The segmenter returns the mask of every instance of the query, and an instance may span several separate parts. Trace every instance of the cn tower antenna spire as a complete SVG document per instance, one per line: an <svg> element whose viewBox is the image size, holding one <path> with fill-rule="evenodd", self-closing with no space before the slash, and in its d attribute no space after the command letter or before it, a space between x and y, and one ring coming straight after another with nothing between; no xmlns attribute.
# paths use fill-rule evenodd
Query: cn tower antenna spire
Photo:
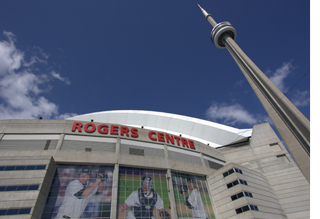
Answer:
<svg viewBox="0 0 320 219"><path fill-rule="evenodd" d="M205 17L205 18L213 27L216 26L217 23L215 21L212 17L211 14L210 14L205 10L198 4L197 4L198 6L201 10Z"/></svg>
<svg viewBox="0 0 320 219"><path fill-rule="evenodd" d="M227 48L230 53L236 62L256 94L260 101L279 133L296 163L305 177L310 182L310 122L270 80L241 49L235 42L236 34L235 28L228 22L222 22L217 24L209 13L206 11L198 4L207 21L212 25L211 38L213 44L220 48Z"/></svg>

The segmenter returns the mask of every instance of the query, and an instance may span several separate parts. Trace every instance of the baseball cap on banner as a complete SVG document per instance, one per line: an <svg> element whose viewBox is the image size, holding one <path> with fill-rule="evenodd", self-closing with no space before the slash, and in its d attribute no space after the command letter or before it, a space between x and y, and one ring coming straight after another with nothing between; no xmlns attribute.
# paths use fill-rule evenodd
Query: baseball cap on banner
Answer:
<svg viewBox="0 0 320 219"><path fill-rule="evenodd" d="M89 175L90 175L91 171L89 168L83 168L81 171L81 173L85 173Z"/></svg>

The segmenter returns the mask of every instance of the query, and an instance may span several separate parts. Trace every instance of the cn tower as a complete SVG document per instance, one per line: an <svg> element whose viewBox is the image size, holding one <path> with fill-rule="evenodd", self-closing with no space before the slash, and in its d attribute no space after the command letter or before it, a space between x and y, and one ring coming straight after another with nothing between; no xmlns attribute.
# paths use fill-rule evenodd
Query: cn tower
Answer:
<svg viewBox="0 0 320 219"><path fill-rule="evenodd" d="M207 21L212 25L211 39L214 45L221 49L226 47L253 89L269 116L279 133L293 158L303 174L310 184L310 122L291 102L269 79L240 48L235 41L237 33L234 27L228 22L216 23L212 16L208 13L198 4Z"/></svg>

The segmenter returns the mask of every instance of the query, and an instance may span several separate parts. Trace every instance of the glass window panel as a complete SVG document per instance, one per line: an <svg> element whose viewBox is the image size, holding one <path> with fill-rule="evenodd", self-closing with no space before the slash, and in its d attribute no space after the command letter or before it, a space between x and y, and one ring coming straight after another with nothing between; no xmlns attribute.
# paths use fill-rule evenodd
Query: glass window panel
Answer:
<svg viewBox="0 0 320 219"><path fill-rule="evenodd" d="M236 209L236 213L238 214L242 213L242 209L241 208L237 208L239 209Z"/></svg>
<svg viewBox="0 0 320 219"><path fill-rule="evenodd" d="M17 186L7 186L7 187L5 191L16 191L17 190Z"/></svg>
<svg viewBox="0 0 320 219"><path fill-rule="evenodd" d="M29 165L31 166L26 166L26 170L35 170L36 166L34 165Z"/></svg>
<svg viewBox="0 0 320 219"><path fill-rule="evenodd" d="M36 168L36 170L44 170L46 167L46 165L37 165Z"/></svg>
<svg viewBox="0 0 320 219"><path fill-rule="evenodd" d="M238 193L237 196L239 198L243 197L244 195L242 192L240 193Z"/></svg>
<svg viewBox="0 0 320 219"><path fill-rule="evenodd" d="M38 190L39 186L40 185L29 185L28 190Z"/></svg>
<svg viewBox="0 0 320 219"><path fill-rule="evenodd" d="M225 177L229 175L228 172L224 172L226 173L223 173L224 178Z"/></svg>
<svg viewBox="0 0 320 219"><path fill-rule="evenodd" d="M17 214L19 210L20 209L8 209L6 215L17 215Z"/></svg>
<svg viewBox="0 0 320 219"><path fill-rule="evenodd" d="M31 210L31 208L23 208L19 210L18 214L29 214Z"/></svg>
<svg viewBox="0 0 320 219"><path fill-rule="evenodd" d="M15 168L15 166L6 166L5 169L5 171L13 171Z"/></svg>
<svg viewBox="0 0 320 219"><path fill-rule="evenodd" d="M243 212L244 211L248 211L249 209L250 211L249 206L246 206L242 207Z"/></svg>
<svg viewBox="0 0 320 219"><path fill-rule="evenodd" d="M15 170L25 170L26 166L16 166Z"/></svg>
<svg viewBox="0 0 320 219"><path fill-rule="evenodd" d="M17 191L21 191L29 189L28 188L28 186L26 185L19 185L21 186L17 186Z"/></svg>
<svg viewBox="0 0 320 219"><path fill-rule="evenodd" d="M6 215L7 209L2 209L4 210L0 210L0 215Z"/></svg>
<svg viewBox="0 0 320 219"><path fill-rule="evenodd" d="M231 196L232 201L237 199L237 197L238 196L235 195Z"/></svg>
<svg viewBox="0 0 320 219"><path fill-rule="evenodd" d="M0 171L3 171L5 168L5 166L0 166Z"/></svg>
<svg viewBox="0 0 320 219"><path fill-rule="evenodd" d="M5 191L6 187L7 186L0 186L0 191Z"/></svg>

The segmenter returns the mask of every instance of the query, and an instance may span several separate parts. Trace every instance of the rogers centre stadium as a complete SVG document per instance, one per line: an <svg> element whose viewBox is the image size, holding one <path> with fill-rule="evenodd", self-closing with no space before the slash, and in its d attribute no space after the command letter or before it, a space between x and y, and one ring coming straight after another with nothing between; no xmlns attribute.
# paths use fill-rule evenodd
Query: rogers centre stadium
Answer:
<svg viewBox="0 0 320 219"><path fill-rule="evenodd" d="M286 149L269 124L265 123L255 125L250 129L239 129L212 122L175 114L147 111L136 111L121 110L100 112L82 115L64 120L0 120L0 218L41 218L45 219L58 218L166 219L182 219L201 218L205 219L246 218L310 218L310 186Z"/></svg>

